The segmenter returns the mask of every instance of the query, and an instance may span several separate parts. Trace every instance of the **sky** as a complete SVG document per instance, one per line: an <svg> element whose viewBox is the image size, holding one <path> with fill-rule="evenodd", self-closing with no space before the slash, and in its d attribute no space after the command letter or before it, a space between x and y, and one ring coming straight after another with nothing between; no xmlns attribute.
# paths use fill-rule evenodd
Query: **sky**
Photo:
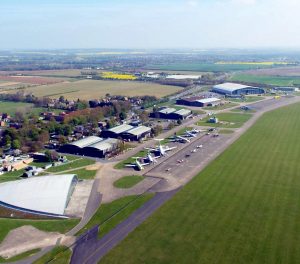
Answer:
<svg viewBox="0 0 300 264"><path fill-rule="evenodd" d="M299 16L300 0L146 0L56 0L0 0L0 49L49 49L72 48L147 49L167 49L189 48L194 49L229 48L300 48L300 21Z"/></svg>

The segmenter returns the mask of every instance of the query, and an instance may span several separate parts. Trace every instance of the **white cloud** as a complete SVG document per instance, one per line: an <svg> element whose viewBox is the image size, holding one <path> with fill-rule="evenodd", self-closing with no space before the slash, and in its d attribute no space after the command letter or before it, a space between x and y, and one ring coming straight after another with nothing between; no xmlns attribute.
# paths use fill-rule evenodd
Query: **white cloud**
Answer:
<svg viewBox="0 0 300 264"><path fill-rule="evenodd" d="M187 3L188 6L193 7L197 7L199 5L199 1L195 0L188 0Z"/></svg>
<svg viewBox="0 0 300 264"><path fill-rule="evenodd" d="M255 5L257 2L257 0L232 0L232 2L236 4L249 5Z"/></svg>

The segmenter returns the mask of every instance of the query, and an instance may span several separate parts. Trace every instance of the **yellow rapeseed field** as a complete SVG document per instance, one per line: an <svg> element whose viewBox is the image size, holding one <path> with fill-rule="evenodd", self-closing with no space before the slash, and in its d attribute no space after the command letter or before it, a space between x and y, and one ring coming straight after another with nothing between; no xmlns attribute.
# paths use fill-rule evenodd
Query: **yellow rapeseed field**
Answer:
<svg viewBox="0 0 300 264"><path fill-rule="evenodd" d="M106 72L102 72L101 75L102 78L107 79L125 80L136 80L137 78L137 77L131 74L122 73Z"/></svg>

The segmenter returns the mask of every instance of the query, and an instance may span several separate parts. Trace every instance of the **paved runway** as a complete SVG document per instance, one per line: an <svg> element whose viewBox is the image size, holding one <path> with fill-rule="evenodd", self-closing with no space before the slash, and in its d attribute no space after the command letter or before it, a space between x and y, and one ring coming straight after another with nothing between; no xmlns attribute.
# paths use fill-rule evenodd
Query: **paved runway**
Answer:
<svg viewBox="0 0 300 264"><path fill-rule="evenodd" d="M73 254L71 260L71 264L94 264L96 263L115 246L121 241L131 232L144 221L156 210L163 204L173 196L179 189L167 192L158 193L150 200L137 210L128 218L117 226L105 236L99 240L97 238L98 231L98 227L95 227L79 238L78 242L73 250Z"/></svg>

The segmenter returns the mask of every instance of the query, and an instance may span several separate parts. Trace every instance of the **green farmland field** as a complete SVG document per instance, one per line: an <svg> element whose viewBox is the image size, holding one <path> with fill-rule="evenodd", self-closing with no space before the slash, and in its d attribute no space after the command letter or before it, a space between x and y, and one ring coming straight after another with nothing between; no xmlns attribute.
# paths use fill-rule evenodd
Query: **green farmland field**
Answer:
<svg viewBox="0 0 300 264"><path fill-rule="evenodd" d="M265 84L279 86L287 86L300 85L300 77L280 76L271 76L259 75L241 74L237 74L232 76L230 80L233 81L237 81L248 82L252 83Z"/></svg>
<svg viewBox="0 0 300 264"><path fill-rule="evenodd" d="M274 111L266 114L236 142L231 146L178 193L132 233L120 244L101 260L101 264L114 263L124 260L128 263L214 263L229 264L300 263L300 161L300 142L299 138L300 124L299 120L300 110L300 103Z"/></svg>
<svg viewBox="0 0 300 264"><path fill-rule="evenodd" d="M270 66L264 65L259 65L235 64L222 64L206 63L208 64L202 63L169 63L171 64L163 65L149 65L145 68L153 70L176 71L193 71L198 72L196 71L203 72L227 72L231 71L250 70L264 68L270 68Z"/></svg>
<svg viewBox="0 0 300 264"><path fill-rule="evenodd" d="M247 113L222 113L214 115L219 119L219 123L212 123L206 122L211 118L209 117L208 117L197 123L197 125L202 126L218 127L227 128L236 128L240 127L252 117L252 115Z"/></svg>

